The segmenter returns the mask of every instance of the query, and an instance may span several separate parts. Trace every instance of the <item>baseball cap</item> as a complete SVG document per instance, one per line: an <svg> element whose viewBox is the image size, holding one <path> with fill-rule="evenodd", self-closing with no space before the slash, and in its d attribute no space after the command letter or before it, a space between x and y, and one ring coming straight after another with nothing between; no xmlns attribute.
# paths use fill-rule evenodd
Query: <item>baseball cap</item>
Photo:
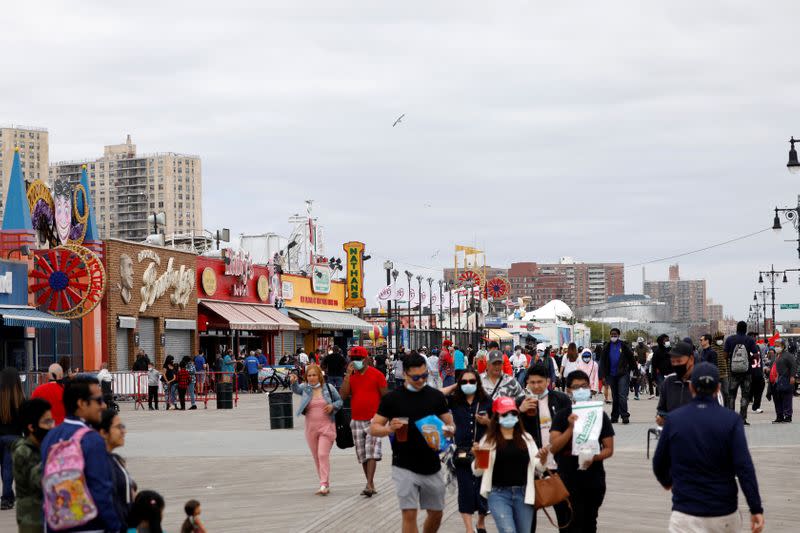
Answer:
<svg viewBox="0 0 800 533"><path fill-rule="evenodd" d="M686 342L683 341L679 342L670 350L669 355L671 357L678 357L691 356L693 353L693 349L692 345Z"/></svg>
<svg viewBox="0 0 800 533"><path fill-rule="evenodd" d="M495 362L503 362L503 355L501 351L497 350L493 350L489 352L488 357L488 363L491 364Z"/></svg>
<svg viewBox="0 0 800 533"><path fill-rule="evenodd" d="M354 357L359 358L368 358L369 354L366 348L362 346L355 346L351 348L349 355L352 359Z"/></svg>
<svg viewBox="0 0 800 533"><path fill-rule="evenodd" d="M700 387L709 388L716 387L719 383L719 372L716 366L707 362L701 362L693 368L691 378L691 384L696 388Z"/></svg>
<svg viewBox="0 0 800 533"><path fill-rule="evenodd" d="M492 405L492 411L498 415L502 415L507 413L511 411L517 411L518 409L516 403L514 399L509 397L502 396L495 399Z"/></svg>

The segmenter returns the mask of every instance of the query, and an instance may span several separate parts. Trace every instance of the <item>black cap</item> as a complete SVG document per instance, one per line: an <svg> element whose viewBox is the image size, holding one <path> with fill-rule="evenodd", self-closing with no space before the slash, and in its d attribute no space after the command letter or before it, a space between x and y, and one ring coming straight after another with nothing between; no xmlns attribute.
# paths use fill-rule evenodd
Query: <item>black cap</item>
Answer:
<svg viewBox="0 0 800 533"><path fill-rule="evenodd" d="M669 353L669 357L675 357L692 356L693 352L693 348L691 344L684 341L680 341L674 346Z"/></svg>
<svg viewBox="0 0 800 533"><path fill-rule="evenodd" d="M707 362L702 362L695 366L692 371L691 380L691 385L697 389L698 387L709 388L713 388L717 386L720 380L719 376L719 372L716 366Z"/></svg>

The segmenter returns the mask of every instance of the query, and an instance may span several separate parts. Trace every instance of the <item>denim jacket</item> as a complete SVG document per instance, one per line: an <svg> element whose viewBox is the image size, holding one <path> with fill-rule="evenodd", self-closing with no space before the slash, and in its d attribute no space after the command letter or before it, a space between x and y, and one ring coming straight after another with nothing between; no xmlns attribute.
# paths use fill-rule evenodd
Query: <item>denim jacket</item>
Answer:
<svg viewBox="0 0 800 533"><path fill-rule="evenodd" d="M313 388L307 384L293 383L291 387L294 393L302 396L299 407L296 412L295 416L299 416L304 413L312 398ZM333 410L329 416L332 421L335 419L335 413L342 408L343 402L336 388L327 383L322 386L323 396L326 402L333 405Z"/></svg>

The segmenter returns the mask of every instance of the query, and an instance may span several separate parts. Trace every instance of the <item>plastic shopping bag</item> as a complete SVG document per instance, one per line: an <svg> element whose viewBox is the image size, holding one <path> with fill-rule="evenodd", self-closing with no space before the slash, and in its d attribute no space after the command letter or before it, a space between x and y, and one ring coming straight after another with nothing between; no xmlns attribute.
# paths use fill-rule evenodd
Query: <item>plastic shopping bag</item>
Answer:
<svg viewBox="0 0 800 533"><path fill-rule="evenodd" d="M599 438L603 421L603 402L593 401L588 401L584 402L578 402L572 406L572 412L578 416L573 428L572 449L572 454L581 458L592 457L600 452L600 447ZM583 460L578 462L583 465Z"/></svg>
<svg viewBox="0 0 800 533"><path fill-rule="evenodd" d="M443 429L445 425L443 421L438 417L434 415L429 415L415 422L416 426L429 446L435 451L440 452L447 450L451 442L444 434Z"/></svg>

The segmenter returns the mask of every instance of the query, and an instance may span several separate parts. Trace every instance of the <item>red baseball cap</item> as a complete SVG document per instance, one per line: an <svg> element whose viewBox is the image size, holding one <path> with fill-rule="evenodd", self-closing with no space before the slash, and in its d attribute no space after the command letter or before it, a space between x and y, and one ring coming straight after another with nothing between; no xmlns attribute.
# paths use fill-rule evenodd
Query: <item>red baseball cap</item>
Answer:
<svg viewBox="0 0 800 533"><path fill-rule="evenodd" d="M517 411L518 409L515 400L512 398L502 396L495 399L493 403L492 408L493 412L499 415L505 414L511 411Z"/></svg>
<svg viewBox="0 0 800 533"><path fill-rule="evenodd" d="M353 357L357 357L366 358L370 356L366 348L362 346L355 346L351 348L351 349L349 354L351 358Z"/></svg>

